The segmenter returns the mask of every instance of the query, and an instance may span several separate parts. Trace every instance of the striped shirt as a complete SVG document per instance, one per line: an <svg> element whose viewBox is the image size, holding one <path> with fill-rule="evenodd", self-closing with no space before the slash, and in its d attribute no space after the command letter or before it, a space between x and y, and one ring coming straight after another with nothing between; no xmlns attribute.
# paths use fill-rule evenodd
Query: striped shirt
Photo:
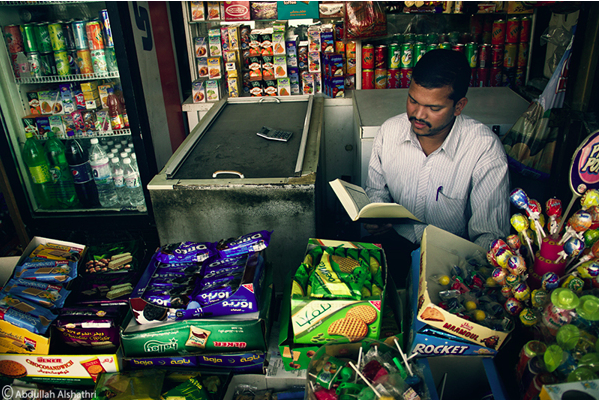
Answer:
<svg viewBox="0 0 599 400"><path fill-rule="evenodd" d="M451 131L441 146L427 157L411 127L407 114L403 113L387 120L380 128L374 140L365 189L372 202L395 202L404 206L420 220L465 238L487 249L493 240L506 237L509 233L509 177L507 160L503 146L497 136L485 125L469 117L462 115L457 116ZM394 224L397 232L414 243L419 243L426 224Z"/></svg>

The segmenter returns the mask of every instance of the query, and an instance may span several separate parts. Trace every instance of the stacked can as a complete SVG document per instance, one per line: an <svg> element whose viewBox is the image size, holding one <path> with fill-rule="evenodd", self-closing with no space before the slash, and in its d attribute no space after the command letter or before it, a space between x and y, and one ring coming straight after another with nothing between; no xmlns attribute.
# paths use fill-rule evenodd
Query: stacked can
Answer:
<svg viewBox="0 0 599 400"><path fill-rule="evenodd" d="M66 76L71 75L71 68L69 63L67 50L68 50L67 44L70 44L65 33L64 27L66 24L61 21L59 21L48 24L48 29L55 62L57 75L62 76Z"/></svg>
<svg viewBox="0 0 599 400"><path fill-rule="evenodd" d="M108 11L105 9L100 11L100 21L102 28L103 35L105 44L105 53L107 65L108 72L118 72L118 67L117 63L115 50L113 37Z"/></svg>
<svg viewBox="0 0 599 400"><path fill-rule="evenodd" d="M516 17L510 17L506 23L506 29L504 51L503 78L502 85L511 87L515 86L516 70L518 51L519 34L520 26L520 20Z"/></svg>
<svg viewBox="0 0 599 400"><path fill-rule="evenodd" d="M470 87L477 86L477 80L478 72L477 74L478 58L478 46L475 42L470 42L465 45L465 55L468 61L471 68L471 72Z"/></svg>
<svg viewBox="0 0 599 400"><path fill-rule="evenodd" d="M387 85L387 65L388 49L386 45L380 45L375 48L374 54L375 66L374 77L375 75L375 89L386 89Z"/></svg>
<svg viewBox="0 0 599 400"><path fill-rule="evenodd" d="M77 20L71 23L74 38L76 57L76 62L79 69L79 73L85 75L94 73L93 65L89 48L86 27L87 21Z"/></svg>
<svg viewBox="0 0 599 400"><path fill-rule="evenodd" d="M504 49L506 33L506 21L502 19L493 20L491 35L491 69L489 77L489 86L495 87L502 86L503 80L504 56Z"/></svg>
<svg viewBox="0 0 599 400"><path fill-rule="evenodd" d="M491 63L491 44L481 44L478 48L478 61L477 76L476 87L489 87L489 82Z"/></svg>
<svg viewBox="0 0 599 400"><path fill-rule="evenodd" d="M413 55L414 46L410 43L405 43L401 45L400 58L400 88L409 88L410 83L411 81L414 62Z"/></svg>
<svg viewBox="0 0 599 400"><path fill-rule="evenodd" d="M346 43L345 48L346 68L345 85L345 89L355 89L356 81L356 68L357 64L356 55L356 41L351 41Z"/></svg>
<svg viewBox="0 0 599 400"><path fill-rule="evenodd" d="M11 60L15 76L18 79L21 75L21 71L28 70L29 65L26 60L26 56L24 52L24 45L20 25L9 25L4 27L4 35L9 53L10 53Z"/></svg>
<svg viewBox="0 0 599 400"><path fill-rule="evenodd" d="M375 87L374 68L375 64L374 55L374 46L370 44L365 44L362 49L362 89L374 89Z"/></svg>
<svg viewBox="0 0 599 400"><path fill-rule="evenodd" d="M387 88L395 89L401 87L400 76L401 54L401 46L397 43L393 43L388 46L387 63Z"/></svg>
<svg viewBox="0 0 599 400"><path fill-rule="evenodd" d="M88 46L91 53L91 57L94 73L108 73L108 68L106 54L102 30L102 25L98 19L86 22L86 31L88 42Z"/></svg>

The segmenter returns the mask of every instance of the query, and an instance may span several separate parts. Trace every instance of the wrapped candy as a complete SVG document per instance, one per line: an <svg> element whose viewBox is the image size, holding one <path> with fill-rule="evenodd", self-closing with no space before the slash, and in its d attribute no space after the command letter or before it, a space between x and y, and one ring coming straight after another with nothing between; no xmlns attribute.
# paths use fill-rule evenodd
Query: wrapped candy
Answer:
<svg viewBox="0 0 599 400"><path fill-rule="evenodd" d="M545 290L550 291L558 287L559 283L559 279L558 275L552 272L546 272L542 277L542 288Z"/></svg>
<svg viewBox="0 0 599 400"><path fill-rule="evenodd" d="M583 232L589 229L592 223L592 217L590 213L583 210L579 210L568 220L568 224L566 228L566 232L558 244L562 244L572 237L576 237L582 241L583 239Z"/></svg>
<svg viewBox="0 0 599 400"><path fill-rule="evenodd" d="M507 270L501 267L496 267L493 271L492 273L492 277L494 281L498 283L500 285L505 285L508 272Z"/></svg>
<svg viewBox="0 0 599 400"><path fill-rule="evenodd" d="M583 210L587 210L589 208L593 206L598 206L599 204L599 190L595 189L588 189L582 196L580 201Z"/></svg>
<svg viewBox="0 0 599 400"><path fill-rule="evenodd" d="M509 235L506 239L506 241L511 250L516 254L514 255L521 255L520 253L520 249L522 244L520 238L515 234L511 234L513 235Z"/></svg>
<svg viewBox="0 0 599 400"><path fill-rule="evenodd" d="M511 315L515 316L516 315L520 314L520 313L523 309L522 303L518 300L517 299L512 297L507 300L504 306L506 311Z"/></svg>
<svg viewBox="0 0 599 400"><path fill-rule="evenodd" d="M522 235L526 241L529 250L532 257L534 253L531 240L527 233L529 226L528 220L524 215L517 213L512 216L510 220L512 225L517 232L522 234Z"/></svg>
<svg viewBox="0 0 599 400"><path fill-rule="evenodd" d="M512 292L515 298L520 301L525 302L529 300L531 295L529 286L524 282L522 282L513 287Z"/></svg>
<svg viewBox="0 0 599 400"><path fill-rule="evenodd" d="M520 275L524 273L527 269L525 261L523 257L519 256L513 256L508 259L508 271L509 271L514 275Z"/></svg>
<svg viewBox="0 0 599 400"><path fill-rule="evenodd" d="M537 324L538 320L537 316L535 312L529 308L525 308L520 312L519 317L520 320L524 326L531 327Z"/></svg>
<svg viewBox="0 0 599 400"><path fill-rule="evenodd" d="M510 201L517 207L525 211L527 214L534 222L535 231L537 235L539 241L545 236L544 232L539 220L541 214L540 205L537 201L536 204L532 204L526 193L521 188L515 188L510 194Z"/></svg>
<svg viewBox="0 0 599 400"><path fill-rule="evenodd" d="M571 237L564 243L563 247L563 251L559 252L558 255L560 256L557 261L558 262L567 258L570 257L573 259L579 255L582 250L584 250L584 242L576 237Z"/></svg>

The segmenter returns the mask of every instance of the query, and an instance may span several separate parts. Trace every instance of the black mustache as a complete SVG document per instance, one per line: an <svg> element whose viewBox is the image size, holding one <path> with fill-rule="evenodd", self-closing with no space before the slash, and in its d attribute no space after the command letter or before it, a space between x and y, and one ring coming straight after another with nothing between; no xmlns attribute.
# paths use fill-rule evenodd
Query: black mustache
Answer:
<svg viewBox="0 0 599 400"><path fill-rule="evenodd" d="M421 124L424 124L430 128L432 127L431 124L426 121L417 119L416 117L409 117L409 121L412 121L417 122Z"/></svg>

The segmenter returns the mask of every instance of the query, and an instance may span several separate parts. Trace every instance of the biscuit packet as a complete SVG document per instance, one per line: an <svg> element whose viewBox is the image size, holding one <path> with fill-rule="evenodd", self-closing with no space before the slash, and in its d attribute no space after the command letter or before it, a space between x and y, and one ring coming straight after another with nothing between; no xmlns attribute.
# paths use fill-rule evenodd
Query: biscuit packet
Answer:
<svg viewBox="0 0 599 400"><path fill-rule="evenodd" d="M90 307L85 306L64 308L60 311L55 323L56 329L61 337L63 343L73 347L86 347L91 348L98 352L111 351L119 347L120 341L120 322L122 314L122 309L118 306Z"/></svg>
<svg viewBox="0 0 599 400"><path fill-rule="evenodd" d="M70 261L74 262L78 262L81 256L83 249L79 248L49 243L38 245L32 252L29 257L32 258L55 260L59 261L62 260Z"/></svg>
<svg viewBox="0 0 599 400"><path fill-rule="evenodd" d="M236 239L230 238L231 239L222 240L217 243L217 249L219 253L223 258L261 251L266 249L270 242L271 232L264 230L240 236Z"/></svg>
<svg viewBox="0 0 599 400"><path fill-rule="evenodd" d="M4 287L3 291L30 301L50 309L62 308L67 297L71 292L65 289L60 285L24 279L10 279Z"/></svg>
<svg viewBox="0 0 599 400"><path fill-rule="evenodd" d="M316 267L310 278L311 291L310 296L316 298L340 299L345 298L354 299L355 294L345 281L343 281L337 272L333 268L331 264L331 258L336 256L333 256L328 252L324 252L320 262Z"/></svg>
<svg viewBox="0 0 599 400"><path fill-rule="evenodd" d="M63 260L52 260L33 258L27 258L23 264L19 265L15 268L14 275L15 278L29 279L44 282L62 284L69 282L77 277L77 263Z"/></svg>
<svg viewBox="0 0 599 400"><path fill-rule="evenodd" d="M211 256L215 254L216 251L214 243L207 242L203 243L187 241L186 242L174 243L163 246L157 251L156 256L157 261L165 264L178 263L203 262Z"/></svg>
<svg viewBox="0 0 599 400"><path fill-rule="evenodd" d="M4 292L0 292L0 318L5 321L10 323L18 327L26 329L33 333L44 335L52 322L56 319L56 315L49 310L36 304Z"/></svg>

